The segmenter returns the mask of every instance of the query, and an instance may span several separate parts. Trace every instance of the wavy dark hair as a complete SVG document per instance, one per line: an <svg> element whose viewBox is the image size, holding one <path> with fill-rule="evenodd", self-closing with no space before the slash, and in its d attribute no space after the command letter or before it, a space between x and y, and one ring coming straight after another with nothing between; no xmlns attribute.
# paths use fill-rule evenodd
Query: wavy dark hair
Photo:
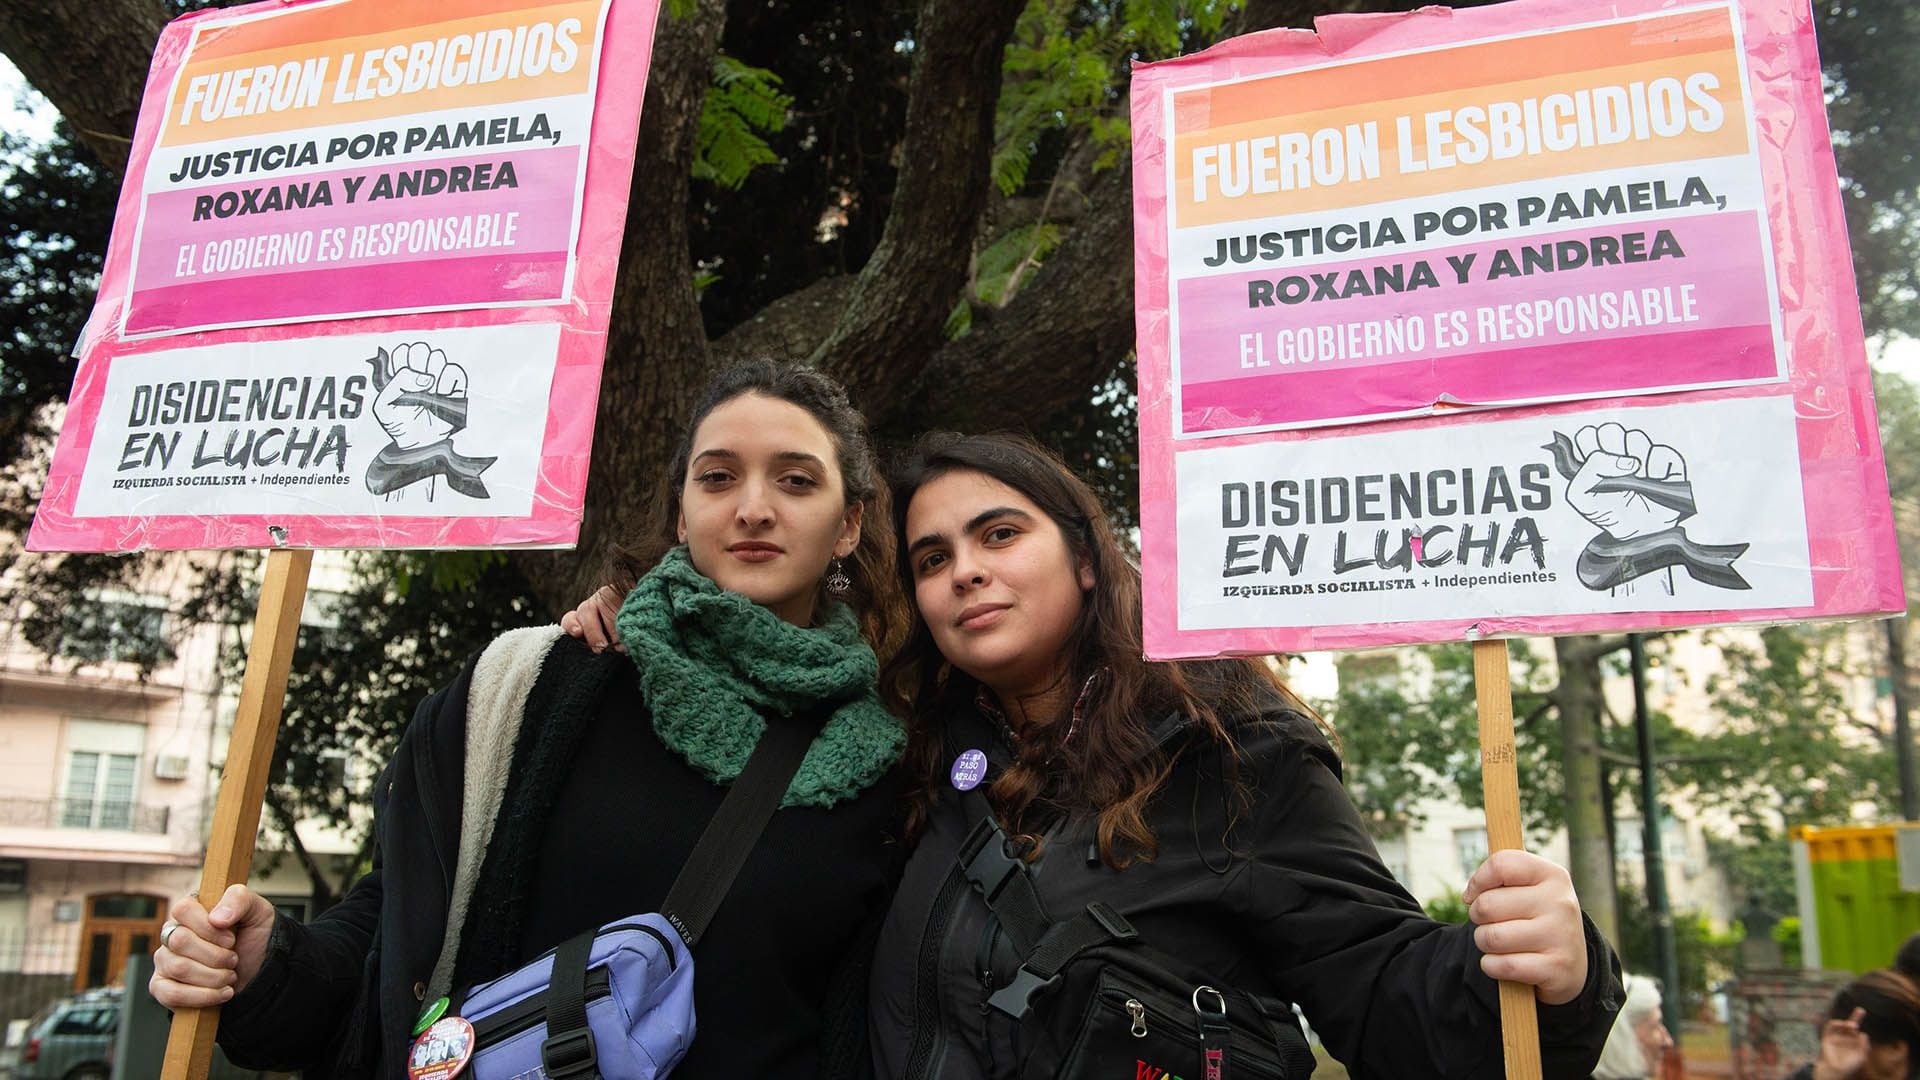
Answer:
<svg viewBox="0 0 1920 1080"><path fill-rule="evenodd" d="M1920 985L1901 971L1894 969L1878 969L1864 974L1837 991L1828 1011L1828 1019L1847 1019L1857 1007L1866 1013L1858 1026L1876 1044L1905 1043L1908 1051L1908 1077L1920 1077Z"/></svg>
<svg viewBox="0 0 1920 1080"><path fill-rule="evenodd" d="M1065 685L1080 689L1093 674L1079 731L1069 741L1065 718L1034 718L1018 738L1017 760L990 785L988 797L1009 832L1026 840L1030 859L1039 853L1037 810L1094 814L1100 857L1116 870L1156 854L1156 839L1144 816L1147 803L1167 780L1176 757L1156 746L1148 725L1174 709L1188 715L1223 753L1228 782L1243 812L1248 796L1238 779L1238 750L1230 727L1278 707L1313 715L1264 663L1249 659L1155 663L1144 660L1140 577L1093 492L1058 457L1030 439L1015 435L934 433L922 438L895 471L892 494L896 549L906 550L906 514L918 489L949 472L976 472L1006 485L1032 501L1059 527L1071 554L1091 567L1095 582L1066 646ZM974 707L979 682L946 662L923 618L915 620L905 642L881 672L881 693L891 708L910 718L906 765L912 783L907 825L910 836L922 830L941 780L944 718ZM910 560L899 563L904 595L915 592Z"/></svg>
<svg viewBox="0 0 1920 1080"><path fill-rule="evenodd" d="M677 527L694 437L701 423L719 406L748 394L791 403L807 411L827 431L834 448L847 507L864 505L859 543L844 564L852 586L842 599L859 613L863 635L881 658L890 655L904 635L909 613L896 576L896 546L890 520L889 490L883 483L866 420L836 380L812 366L761 359L729 366L712 376L690 416L656 494L651 532L615 548L610 556L609 577L619 588L628 589L678 542ZM832 599L821 582L817 604Z"/></svg>

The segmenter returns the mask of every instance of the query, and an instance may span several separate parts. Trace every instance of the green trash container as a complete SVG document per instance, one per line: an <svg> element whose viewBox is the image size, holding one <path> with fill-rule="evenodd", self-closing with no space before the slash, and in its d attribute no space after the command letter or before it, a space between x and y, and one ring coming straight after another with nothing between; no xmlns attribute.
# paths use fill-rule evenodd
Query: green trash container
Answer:
<svg viewBox="0 0 1920 1080"><path fill-rule="evenodd" d="M1920 930L1920 821L1875 826L1831 828L1795 827L1790 832L1794 860L1804 967L1860 973L1889 966L1898 947L1911 934Z"/></svg>

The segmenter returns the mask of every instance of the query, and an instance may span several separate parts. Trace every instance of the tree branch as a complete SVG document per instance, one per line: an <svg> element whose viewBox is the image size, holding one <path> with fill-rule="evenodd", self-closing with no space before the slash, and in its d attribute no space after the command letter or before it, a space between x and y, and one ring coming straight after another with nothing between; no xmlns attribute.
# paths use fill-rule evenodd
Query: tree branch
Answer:
<svg viewBox="0 0 1920 1080"><path fill-rule="evenodd" d="M1625 635L1583 635L1562 639L1563 657L1576 662L1595 662L1612 653L1627 648L1628 643Z"/></svg>
<svg viewBox="0 0 1920 1080"><path fill-rule="evenodd" d="M116 176L124 173L154 47L170 11L164 0L51 0L47 2L0 4L0 49L29 82L59 110L79 138L107 171Z"/></svg>
<svg viewBox="0 0 1920 1080"><path fill-rule="evenodd" d="M305 846L297 831L297 823L277 792L269 785L266 791L264 804L276 827L285 835L289 847L309 879L312 890L312 914L318 914L330 908L338 901L340 893L331 878Z"/></svg>
<svg viewBox="0 0 1920 1080"><path fill-rule="evenodd" d="M1085 398L1100 377L1113 370L1134 348L1131 162L1104 173L1089 192L1088 209L1067 238L1005 309L976 311L971 332L935 352L913 391L889 410L886 427L917 428L934 423L965 429L1035 425ZM1009 362L1030 355L1036 341L1046 341L1047 362Z"/></svg>
<svg viewBox="0 0 1920 1080"><path fill-rule="evenodd" d="M858 276L858 283L829 337L814 351L813 360L842 379L858 400L876 402L898 397L918 367L902 358L924 355L937 346L949 312L963 291L977 219L986 203L1004 50L1025 0L923 0L918 18L900 170L881 242Z"/></svg>

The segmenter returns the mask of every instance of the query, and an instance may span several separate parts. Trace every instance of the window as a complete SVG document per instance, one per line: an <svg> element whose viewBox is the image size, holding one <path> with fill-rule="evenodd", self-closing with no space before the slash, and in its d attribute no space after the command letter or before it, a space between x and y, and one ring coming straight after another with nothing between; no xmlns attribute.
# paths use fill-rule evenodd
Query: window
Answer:
<svg viewBox="0 0 1920 1080"><path fill-rule="evenodd" d="M1615 824L1615 857L1617 862L1638 865L1644 863L1644 827L1639 819L1617 818Z"/></svg>
<svg viewBox="0 0 1920 1080"><path fill-rule="evenodd" d="M98 1005L84 1005L71 1008L60 1014L54 1024L51 1035L93 1035L113 1030L116 1025L118 1010L117 1004L102 1003Z"/></svg>
<svg viewBox="0 0 1920 1080"><path fill-rule="evenodd" d="M160 899L154 896L133 894L115 894L96 897L91 902L91 912L95 919L160 919Z"/></svg>
<svg viewBox="0 0 1920 1080"><path fill-rule="evenodd" d="M169 641L166 600L116 592L113 596L87 596L57 610L35 610L23 619L20 631L28 641L47 654L90 663L121 661L156 667L176 659Z"/></svg>
<svg viewBox="0 0 1920 1080"><path fill-rule="evenodd" d="M127 830L132 826L133 792L138 760L134 755L106 754L90 751L74 751L69 757L66 797L62 808L61 823L64 827Z"/></svg>
<svg viewBox="0 0 1920 1080"><path fill-rule="evenodd" d="M1406 841L1404 835L1380 839L1377 843L1377 850L1382 862L1392 876L1404 885L1408 884L1408 854Z"/></svg>
<svg viewBox="0 0 1920 1080"><path fill-rule="evenodd" d="M59 821L63 827L120 830L133 829L138 774L144 740L145 728L136 724L93 721L69 721L67 728L68 753Z"/></svg>
<svg viewBox="0 0 1920 1080"><path fill-rule="evenodd" d="M1488 856L1488 839L1484 827L1454 829L1455 847L1461 869L1461 880L1465 882Z"/></svg>

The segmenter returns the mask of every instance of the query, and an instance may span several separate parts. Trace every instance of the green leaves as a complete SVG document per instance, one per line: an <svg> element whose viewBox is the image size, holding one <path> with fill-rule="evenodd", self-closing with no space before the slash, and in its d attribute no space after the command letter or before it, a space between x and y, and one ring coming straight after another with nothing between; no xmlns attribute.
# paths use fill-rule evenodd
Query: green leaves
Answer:
<svg viewBox="0 0 1920 1080"><path fill-rule="evenodd" d="M757 166L779 163L780 158L762 136L783 131L794 99L780 91L781 79L769 69L754 67L722 54L715 57L713 79L705 100L695 140L692 176L729 189L738 189Z"/></svg>
<svg viewBox="0 0 1920 1080"><path fill-rule="evenodd" d="M1339 696L1321 707L1339 735L1345 779L1350 795L1377 836L1388 836L1424 822L1424 803L1447 800L1478 807L1482 801L1476 702L1470 645L1451 644L1381 652L1352 654L1341 657ZM1522 786L1523 819L1535 837L1549 834L1563 822L1557 730L1543 721L1548 674L1524 642L1510 650L1519 771L1528 779Z"/></svg>
<svg viewBox="0 0 1920 1080"><path fill-rule="evenodd" d="M1011 196L1025 189L1034 160L1045 152L1050 135L1067 146L1089 140L1095 153L1095 170L1113 166L1127 147L1130 128L1127 117L1126 92L1130 62L1172 57L1217 37L1228 13L1240 5L1224 0L1135 0L1131 2L1085 2L1081 0L1033 0L1022 15L1006 51L992 168L994 181L1003 195Z"/></svg>
<svg viewBox="0 0 1920 1080"><path fill-rule="evenodd" d="M1724 670L1708 679L1707 686L1721 724L1711 736L1677 730L1662 734L1661 754L1672 760L1662 771L1665 783L1686 790L1697 805L1720 807L1743 827L1767 829L1776 824L1844 824L1856 801L1871 801L1887 812L1893 803L1892 759L1872 714L1857 713L1846 695L1847 685L1860 666L1849 650L1848 627L1838 624L1772 626L1759 632L1757 644L1744 635L1718 631L1711 635L1725 662Z"/></svg>

